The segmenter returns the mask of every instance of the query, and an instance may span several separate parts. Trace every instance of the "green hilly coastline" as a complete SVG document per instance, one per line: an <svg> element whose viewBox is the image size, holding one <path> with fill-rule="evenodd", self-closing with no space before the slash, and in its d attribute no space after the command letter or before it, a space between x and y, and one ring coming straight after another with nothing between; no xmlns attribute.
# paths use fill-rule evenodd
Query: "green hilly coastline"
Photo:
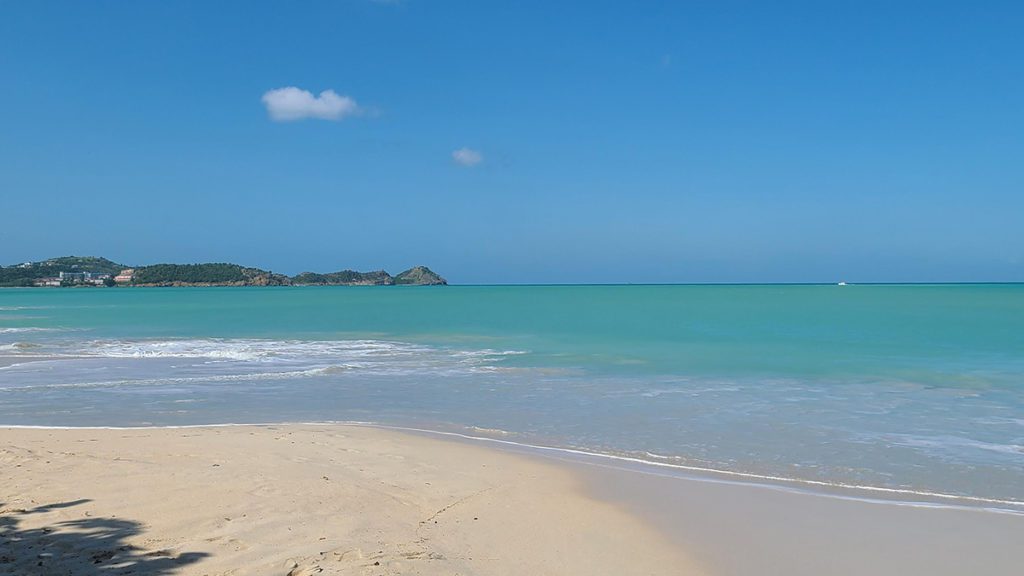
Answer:
<svg viewBox="0 0 1024 576"><path fill-rule="evenodd" d="M147 287L188 286L299 286L303 285L336 286L447 285L446 280L425 266L417 266L393 276L385 271L360 272L349 270L327 273L304 272L293 277L265 270L228 263L160 264L134 267L114 262L105 258L68 256L41 261L0 266L0 287L61 286L124 286Z"/></svg>
<svg viewBox="0 0 1024 576"><path fill-rule="evenodd" d="M365 272L360 272L349 270L345 270L337 272L322 274L311 272L304 272L292 278L293 284L304 285L391 285L395 284L393 277L385 271ZM440 284L446 283L441 279Z"/></svg>

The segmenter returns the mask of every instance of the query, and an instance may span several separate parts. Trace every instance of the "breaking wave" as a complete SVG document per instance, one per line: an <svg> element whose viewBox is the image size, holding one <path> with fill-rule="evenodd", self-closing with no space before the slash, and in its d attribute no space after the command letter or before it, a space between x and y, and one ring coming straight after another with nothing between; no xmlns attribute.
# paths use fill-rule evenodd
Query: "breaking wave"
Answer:
<svg viewBox="0 0 1024 576"><path fill-rule="evenodd" d="M297 340L225 339L164 339L160 340L103 340L50 342L45 345L16 343L0 345L0 350L17 356L28 354L27 346L33 346L31 354L57 361L86 361L108 359L134 363L140 369L139 378L112 379L96 382L86 381L53 383L44 381L5 387L0 390L27 390L33 388L78 388L283 379L333 375L355 371L367 375L433 374L439 376L490 373L516 369L501 366L502 358L523 353L510 350L464 350L379 340L302 341ZM189 364L149 364L149 361L187 359ZM153 378L152 368L178 373ZM39 374L45 377L55 377L64 370L57 370ZM80 368L66 365L71 375Z"/></svg>
<svg viewBox="0 0 1024 576"><path fill-rule="evenodd" d="M82 355L115 358L203 358L215 360L263 362L333 359L385 359L389 361L443 356L454 360L481 364L492 358L522 353L517 351L475 350L452 350L399 342L375 340L308 341L296 340L222 339L183 339L179 340L145 340L135 341L113 340L98 340L89 342L75 352Z"/></svg>

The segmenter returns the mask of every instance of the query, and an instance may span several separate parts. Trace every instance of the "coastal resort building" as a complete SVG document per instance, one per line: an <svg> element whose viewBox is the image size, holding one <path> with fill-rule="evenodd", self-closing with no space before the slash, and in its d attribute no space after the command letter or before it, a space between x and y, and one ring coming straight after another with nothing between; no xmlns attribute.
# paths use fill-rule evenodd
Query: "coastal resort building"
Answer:
<svg viewBox="0 0 1024 576"><path fill-rule="evenodd" d="M129 284L134 280L135 269L123 269L114 279L117 284Z"/></svg>
<svg viewBox="0 0 1024 576"><path fill-rule="evenodd" d="M83 272L59 272L59 284L86 284L99 286L103 284L106 279L110 278L110 274Z"/></svg>

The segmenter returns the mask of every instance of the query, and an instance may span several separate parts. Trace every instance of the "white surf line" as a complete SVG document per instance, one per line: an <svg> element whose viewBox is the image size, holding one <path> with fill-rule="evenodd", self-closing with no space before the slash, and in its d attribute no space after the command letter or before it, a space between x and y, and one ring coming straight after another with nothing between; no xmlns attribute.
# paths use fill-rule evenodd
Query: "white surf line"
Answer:
<svg viewBox="0 0 1024 576"><path fill-rule="evenodd" d="M825 492L806 487L775 484L766 481L738 480L702 476L696 473L682 475L584 460L555 455L544 455L544 457L570 463L670 479L757 488L801 495L882 505L887 505L916 508L985 512L1024 516L1024 509L1008 508L981 505L956 504L918 500L890 499L848 495L831 492ZM974 498L964 496L946 495L959 500L970 500ZM837 488L843 488L841 484L828 484ZM800 479L788 479L793 482L800 482ZM651 463L640 460L644 466ZM603 457L608 455L594 454ZM1013 504L1017 501L1006 501ZM873 487L882 490L885 488Z"/></svg>
<svg viewBox="0 0 1024 576"><path fill-rule="evenodd" d="M754 486L822 497L871 503L927 508L968 510L1017 515L1024 515L1024 501L988 498L935 492L821 481L741 472L704 467L656 462L633 457L585 451L579 449L530 444L460 433L384 424L367 421L317 421L313 422L271 422L130 426L82 426L0 425L0 429L79 430L134 430L251 427L298 426L351 426L420 433L431 435L455 437L473 441L494 443L544 452L560 453L629 463L645 467L660 467L686 472L736 477L744 480L715 479L697 475L679 476L647 470L618 467L579 460L561 460L663 477L745 486ZM974 506L916 501L859 497L774 484L769 482L804 485L825 488L853 490L979 503ZM982 504L1011 506L1012 508L990 507Z"/></svg>
<svg viewBox="0 0 1024 576"><path fill-rule="evenodd" d="M0 366L0 371L4 370L18 367L33 363L35 361L23 361L6 365ZM0 388L0 391L6 390L9 388Z"/></svg>
<svg viewBox="0 0 1024 576"><path fill-rule="evenodd" d="M52 361L82 359L92 359L98 357L78 354L67 354L55 352L31 352L39 347L37 346L29 347L10 349L0 349L0 358L8 358L29 359L34 362L37 361Z"/></svg>
<svg viewBox="0 0 1024 576"><path fill-rule="evenodd" d="M630 463L646 467L661 467L687 472L737 477L745 480L727 480L687 476L686 479L742 485L756 485L768 488L787 489L783 486L767 483L774 482L805 485L826 488L866 491L908 496L925 497L988 504L999 504L1023 509L1019 511L979 506L963 506L915 501L873 499L816 491L787 488L792 491L832 498L922 507L958 508L970 510L983 510L1024 515L1024 501L997 499L945 493L832 482L749 473L712 468L652 461L639 458L568 448L530 444L492 438L475 436L460 433L369 423L337 423L342 424L456 437L476 441L496 443L534 450L561 453ZM604 465L582 461L587 464L665 477L678 478L672 475L645 470ZM578 460L565 460L573 462L582 462Z"/></svg>
<svg viewBox="0 0 1024 576"><path fill-rule="evenodd" d="M129 379L105 381L56 384L33 384L21 386L0 387L0 392L30 392L38 390L57 389L77 389L110 388L141 386L158 386L166 384L185 384L197 382L225 382L270 380L279 379L288 380L321 375L334 368L347 369L342 365L309 368L301 370L274 372L257 372L245 374L224 374L209 376L181 377L138 379ZM12 367L20 364L13 364L0 369ZM25 362L21 364L28 364L32 362Z"/></svg>

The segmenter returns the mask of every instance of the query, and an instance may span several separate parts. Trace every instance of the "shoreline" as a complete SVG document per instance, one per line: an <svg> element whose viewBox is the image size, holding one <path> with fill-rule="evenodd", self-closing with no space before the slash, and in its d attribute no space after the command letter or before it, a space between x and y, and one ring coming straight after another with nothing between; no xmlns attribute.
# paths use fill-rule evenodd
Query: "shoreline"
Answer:
<svg viewBox="0 0 1024 576"><path fill-rule="evenodd" d="M294 421L238 422L170 425L106 426L25 425L0 423L0 430L11 429L72 431L77 430L163 430L275 426L282 427L300 426L313 427L355 427L381 430L457 442L463 441L473 445L486 444L497 450L576 465L606 468L637 474L695 482L713 483L778 491L807 496L889 506L930 509L973 511L1024 517L1024 501L867 485L861 485L759 474L700 466L662 462L627 455L594 451L578 448L534 444L460 432L388 424L370 421Z"/></svg>
<svg viewBox="0 0 1024 576"><path fill-rule="evenodd" d="M648 458L638 455L639 451L605 452L579 447L537 444L503 439L495 435L509 433L503 430L466 426L455 423L442 423L437 429L369 421L335 420L297 420L290 421L222 422L175 425L171 424L151 424L107 427L99 426L56 425L39 427L45 429L117 429L277 425L359 425L403 432L419 433L448 438L459 438L554 455L605 460L627 466L637 466L640 473L657 473L661 471L699 481L731 482L743 485L761 485L777 489L835 498L894 505L964 509L980 509L988 512L1024 515L1024 500L903 487L852 483L839 480L822 480L793 476L784 476L704 465L668 462L669 457L652 456ZM0 373L6 369L38 362L97 358L92 356L42 354L6 354L0 350ZM0 428L31 428L31 425L0 423ZM468 430L497 433L489 436L467 433ZM55 388L67 387L74 388L77 384L54 384Z"/></svg>
<svg viewBox="0 0 1024 576"><path fill-rule="evenodd" d="M197 574L226 574L209 568L235 562L239 574L277 573L294 576L320 573L293 569L313 566L335 573L379 574L370 559L385 566L381 574L519 574L769 574L809 576L820 574L1001 574L1024 561L1024 552L1014 545L1024 529L1024 517L968 506L907 506L884 500L874 502L756 483L702 479L681 475L641 473L636 469L569 454L557 455L515 445L448 433L394 429L368 423L194 425L159 427L0 427L5 492L0 520L11 512L54 503L54 497L70 503L90 497L90 490L129 500L110 517L131 518L156 532L173 519L169 537L154 534L160 542L179 542L162 550L190 575L187 553L212 554L195 564ZM305 515L330 523L335 515L352 516L352 510L324 510L327 495L307 491L322 478L346 476L349 497L329 505L364 507L366 497L380 508L367 520L382 549L346 560L346 571L362 567L370 572L333 572L325 559L342 561L302 543L302 561L283 571L290 559L242 556L239 565L233 546L211 545L185 526L226 526L217 510L209 518L182 516L181 509L219 505L225 488L253 496L235 501L234 518L263 501L260 491L296 476L306 476L298 490L277 492ZM422 541L413 553L390 540L407 541L412 520L393 511L378 515L398 498L423 513L436 504L439 515L494 485L520 486L513 505L505 496L488 504L487 516L496 519L495 531L480 535L453 525L434 535L443 551L426 551ZM508 561L456 564L452 550L467 546L510 551L508 539L530 538L535 530L548 534ZM279 533L289 521L284 507L264 511L265 524L246 535L254 541ZM555 535L586 529L596 523L601 530L573 541L573 550L536 551ZM313 536L287 526L287 538L247 547L277 549ZM448 490L446 497L425 506L427 486L458 485L459 496ZM211 482L221 467L230 467L247 479ZM26 473L24 450L34 450L41 470ZM590 565L588 560L606 553L610 538L619 552ZM404 554L439 555L427 564L414 563ZM364 476L352 477L353 468L377 475L368 485ZM56 475L46 469L63 458L64 471ZM273 441L299 436L282 451ZM86 522L68 512L59 518L64 522ZM152 495L136 494L138 483L150 487ZM189 488L174 478L199 477ZM108 466L133 470L113 476ZM639 551L647 558L639 563L631 557ZM262 478L262 488L251 486L252 478ZM571 515L563 509L564 502L573 502ZM142 547L130 536L124 545ZM39 518L54 516L47 508ZM595 510L606 516L588 517Z"/></svg>

